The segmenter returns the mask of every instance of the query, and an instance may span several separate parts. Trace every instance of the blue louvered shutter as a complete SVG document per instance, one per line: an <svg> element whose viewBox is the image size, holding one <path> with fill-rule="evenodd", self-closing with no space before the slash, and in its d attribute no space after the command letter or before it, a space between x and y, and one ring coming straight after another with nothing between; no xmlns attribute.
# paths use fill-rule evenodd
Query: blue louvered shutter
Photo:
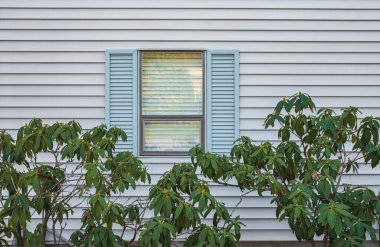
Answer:
<svg viewBox="0 0 380 247"><path fill-rule="evenodd" d="M207 52L207 110L206 114L207 122L207 136L206 140L207 144L207 150L214 153L229 154L234 142L239 137L239 52L232 50L211 50Z"/></svg>
<svg viewBox="0 0 380 247"><path fill-rule="evenodd" d="M112 50L110 51L106 51L105 64L105 117L107 126L110 127L116 126L122 128L127 134L127 142L125 143L119 142L116 147L116 152L128 150L137 155L137 113L137 62L137 50Z"/></svg>

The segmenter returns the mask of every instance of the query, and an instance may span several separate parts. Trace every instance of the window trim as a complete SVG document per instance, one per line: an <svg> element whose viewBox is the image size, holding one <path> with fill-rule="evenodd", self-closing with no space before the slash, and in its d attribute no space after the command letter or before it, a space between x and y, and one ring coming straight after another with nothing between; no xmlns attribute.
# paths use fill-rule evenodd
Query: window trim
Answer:
<svg viewBox="0 0 380 247"><path fill-rule="evenodd" d="M179 121L188 121L192 120L201 122L201 129L200 146L204 151L206 144L206 75L207 75L206 71L207 55L205 50L179 50L159 49L155 50L147 49L139 50L137 55L138 59L138 112L139 130L138 132L139 148L138 152L140 156L187 156L189 152L175 151L144 151L144 146L143 142L144 138L144 120ZM202 76L202 115L156 115L142 116L142 72L141 74L142 67L142 52L202 52L202 69L203 67Z"/></svg>

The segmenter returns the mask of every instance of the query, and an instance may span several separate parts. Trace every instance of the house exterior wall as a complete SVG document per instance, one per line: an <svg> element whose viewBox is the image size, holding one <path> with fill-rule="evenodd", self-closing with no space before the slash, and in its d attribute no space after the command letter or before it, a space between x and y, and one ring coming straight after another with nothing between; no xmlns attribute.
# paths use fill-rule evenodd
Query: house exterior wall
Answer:
<svg viewBox="0 0 380 247"><path fill-rule="evenodd" d="M17 128L34 117L42 118L48 122L65 121L75 118L86 129L104 122L104 50L109 49L137 49L141 48L162 49L236 49L240 51L240 135L249 136L258 142L265 140L277 141L277 130L263 130L263 120L282 96L289 96L299 91L310 93L319 107L332 107L337 110L345 106L352 105L360 107L364 114L380 115L380 2L371 0L323 1L316 0L300 1L293 0L285 1L270 0L264 1L210 1L169 1L84 1L64 0L52 1L0 0L0 128L15 133ZM291 240L295 239L286 222L278 223L274 213L274 206L270 205L271 197L260 198L253 193L246 196L236 211L243 218L246 225L241 238L246 241ZM366 166L360 169L360 174L344 176L344 182L365 185L380 191L380 167L373 170ZM153 175L153 181L157 181L164 170L168 170L172 162L187 159L178 157L146 157L142 159ZM240 190L213 185L213 193L231 209L239 200ZM81 210L77 210L66 228L65 235L80 227ZM148 195L149 186L139 186L137 190L129 192L130 197Z"/></svg>

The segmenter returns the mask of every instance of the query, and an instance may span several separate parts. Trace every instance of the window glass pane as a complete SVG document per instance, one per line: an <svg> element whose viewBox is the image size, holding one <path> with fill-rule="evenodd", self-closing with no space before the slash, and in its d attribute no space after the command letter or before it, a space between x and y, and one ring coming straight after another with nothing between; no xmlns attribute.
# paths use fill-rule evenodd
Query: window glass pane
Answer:
<svg viewBox="0 0 380 247"><path fill-rule="evenodd" d="M186 152L195 145L200 144L201 132L201 121L167 121L145 120L143 125L144 131L143 150L146 152L178 151L182 152Z"/></svg>
<svg viewBox="0 0 380 247"><path fill-rule="evenodd" d="M202 94L203 72L203 52L147 52L142 52L141 80L142 82L142 115L202 115Z"/></svg>

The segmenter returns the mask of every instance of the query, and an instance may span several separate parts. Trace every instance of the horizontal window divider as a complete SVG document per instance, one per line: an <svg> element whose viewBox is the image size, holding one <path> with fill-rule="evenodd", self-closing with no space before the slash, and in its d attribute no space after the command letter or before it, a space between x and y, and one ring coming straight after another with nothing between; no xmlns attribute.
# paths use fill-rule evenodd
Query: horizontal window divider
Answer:
<svg viewBox="0 0 380 247"><path fill-rule="evenodd" d="M156 120L154 119L161 120L166 120L170 121L177 120L200 120L204 118L204 116L202 115L185 115L181 116L175 115L176 116L166 115L143 115L140 117L144 120Z"/></svg>
<svg viewBox="0 0 380 247"><path fill-rule="evenodd" d="M180 152L173 152L175 151L171 152L170 151L160 152L150 152L144 151L144 152L141 156L145 157L146 156L155 156L153 157L162 156L186 156L188 155L188 151Z"/></svg>

